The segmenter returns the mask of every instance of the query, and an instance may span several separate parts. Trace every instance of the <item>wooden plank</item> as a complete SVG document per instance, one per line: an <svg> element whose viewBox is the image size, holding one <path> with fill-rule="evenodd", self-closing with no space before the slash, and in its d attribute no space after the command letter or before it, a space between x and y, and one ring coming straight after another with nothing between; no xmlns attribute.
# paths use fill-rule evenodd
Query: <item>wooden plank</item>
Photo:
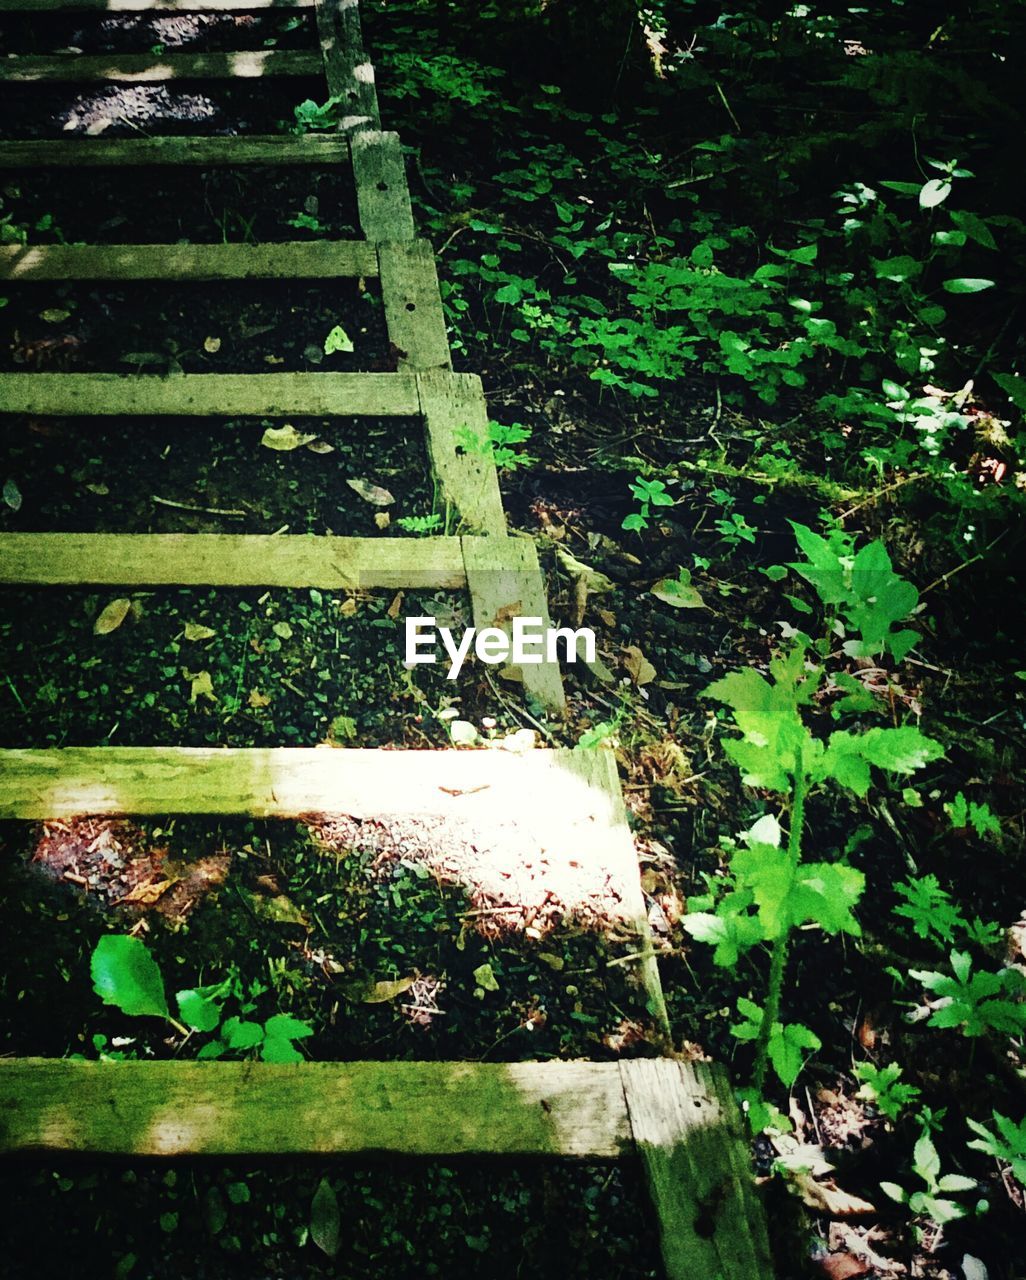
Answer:
<svg viewBox="0 0 1026 1280"><path fill-rule="evenodd" d="M617 880L630 918L638 935L641 957L637 963L637 971L646 995L648 1010L665 1039L668 1048L672 1042L672 1033L641 881L637 852L623 801L615 754L611 749L576 749L565 756L562 767L586 786L593 797L595 821L589 834L589 856L604 866L617 868Z"/></svg>
<svg viewBox="0 0 1026 1280"><path fill-rule="evenodd" d="M423 239L378 244L378 251L385 317L390 341L397 350L399 368L412 370L451 369L451 359L433 252L429 243Z"/></svg>
<svg viewBox="0 0 1026 1280"><path fill-rule="evenodd" d="M503 1155L617 1159L628 1142L626 1112L617 1065L576 1062L518 1063L426 1062L306 1062L299 1064L174 1061L104 1063L46 1059L0 1059L0 1153L68 1152L142 1157L395 1154L421 1156Z"/></svg>
<svg viewBox="0 0 1026 1280"><path fill-rule="evenodd" d="M480 380L476 375L454 375L444 371L417 374L421 411L424 418L430 461L444 501L455 508L464 527L471 532L504 535L507 527L496 469L491 457L487 409Z"/></svg>
<svg viewBox="0 0 1026 1280"><path fill-rule="evenodd" d="M173 80L226 79L280 77L314 77L323 73L320 57L305 51L260 50L223 53L91 55L70 54L9 56L0 60L0 82L95 82L148 83Z"/></svg>
<svg viewBox="0 0 1026 1280"><path fill-rule="evenodd" d="M462 588L466 582L460 538L433 537L354 538L300 535L11 533L0 535L0 583L50 585L101 584L115 586L193 586L318 588L332 590L423 588Z"/></svg>
<svg viewBox="0 0 1026 1280"><path fill-rule="evenodd" d="M683 1063L665 1058L620 1062L633 1139L641 1159L659 1224L661 1245L667 1280L694 1280L698 1277L719 1277L723 1280L772 1280L772 1268L764 1219L754 1188L736 1106L720 1069L705 1063Z"/></svg>
<svg viewBox="0 0 1026 1280"><path fill-rule="evenodd" d="M366 242L338 240L260 244L32 245L11 245L0 248L0 278L14 281L47 280L203 280L260 278L315 279L377 276L379 259L374 247Z"/></svg>
<svg viewBox="0 0 1026 1280"><path fill-rule="evenodd" d="M415 376L401 373L300 373L264 374L187 374L167 377L105 373L81 374L0 374L0 412L56 416L168 415L203 416L262 416L323 415L406 416L418 414L420 407Z"/></svg>
<svg viewBox="0 0 1026 1280"><path fill-rule="evenodd" d="M268 9L308 9L313 7L317 0L0 0L0 12L65 12L98 11L113 13L166 12L223 13L256 11Z"/></svg>
<svg viewBox="0 0 1026 1280"><path fill-rule="evenodd" d="M398 135L394 133L361 130L350 137L351 157L356 185L359 218L364 237L378 242L414 239L415 231L403 157Z"/></svg>
<svg viewBox="0 0 1026 1280"><path fill-rule="evenodd" d="M475 625L479 628L498 627L510 635L512 617L540 618L543 629L550 626L544 583L534 545L529 538L492 537L464 538L464 560ZM565 699L559 664L543 661L518 668L525 693L536 700L548 711L557 715L565 714Z"/></svg>
<svg viewBox="0 0 1026 1280"><path fill-rule="evenodd" d="M451 818L470 828L488 829L499 822L511 822L526 841L541 844L547 859L562 852L578 859L594 833L615 819L614 797L583 770L571 749L536 750L520 753L490 750L399 750L332 748L286 748L67 747L55 749L10 749L0 751L0 818L43 820L93 813L137 815L214 814L293 818L308 813L335 813L378 820L413 815ZM630 873L637 880L636 863Z"/></svg>
<svg viewBox="0 0 1026 1280"><path fill-rule="evenodd" d="M162 136L121 138L83 137L72 139L37 139L0 142L0 168L22 168L80 166L105 167L159 165L193 165L207 167L221 167L317 165L325 166L350 160L350 151L346 140L334 134L264 135L209 137Z"/></svg>
<svg viewBox="0 0 1026 1280"><path fill-rule="evenodd" d="M343 109L339 127L342 132L380 128L380 119L373 67L364 50L358 0L317 0L316 13L319 41L330 95L338 100Z"/></svg>

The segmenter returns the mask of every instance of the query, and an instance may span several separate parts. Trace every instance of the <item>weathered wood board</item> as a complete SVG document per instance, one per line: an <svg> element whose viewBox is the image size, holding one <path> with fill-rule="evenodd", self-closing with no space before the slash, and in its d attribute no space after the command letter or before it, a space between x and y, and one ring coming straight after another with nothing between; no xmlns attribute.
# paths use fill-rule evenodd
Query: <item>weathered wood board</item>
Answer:
<svg viewBox="0 0 1026 1280"><path fill-rule="evenodd" d="M313 535L12 533L0 535L0 583L26 585L191 586L317 588L324 590L421 589L462 588L465 584L464 549L458 537L351 538Z"/></svg>
<svg viewBox="0 0 1026 1280"><path fill-rule="evenodd" d="M548 628L550 624L544 583L533 542L526 538L478 537L464 539L464 559L475 624L478 628L497 627L509 634L513 617L541 618L541 627ZM558 662L545 661L519 667L524 690L550 712L561 715L565 712L565 697Z"/></svg>
<svg viewBox="0 0 1026 1280"><path fill-rule="evenodd" d="M421 410L415 375L398 373L294 373L256 374L188 374L165 377L108 373L76 374L0 374L0 412L55 416L292 416L417 416Z"/></svg>
<svg viewBox="0 0 1026 1280"><path fill-rule="evenodd" d="M88 137L55 140L39 139L0 142L0 169L47 167L185 165L216 167L279 166L307 165L322 166L350 161L350 149L347 140L335 134L309 135L259 135L216 137L163 136L114 138Z"/></svg>
<svg viewBox="0 0 1026 1280"><path fill-rule="evenodd" d="M633 1138L645 1172L651 1199L659 1222L660 1240L667 1280L694 1280L721 1276L722 1280L772 1280L772 1269L764 1219L755 1192L736 1105L721 1069L705 1063L684 1063L669 1059L637 1059L620 1063Z"/></svg>
<svg viewBox="0 0 1026 1280"><path fill-rule="evenodd" d="M326 1156L390 1154L421 1156L495 1155L617 1159L629 1143L626 1109L617 1064L577 1063L372 1062L278 1064L180 1061L104 1063L45 1059L0 1059L0 1153L89 1153L147 1157L317 1154Z"/></svg>
<svg viewBox="0 0 1026 1280"><path fill-rule="evenodd" d="M94 82L149 83L173 80L183 80L285 77L315 77L322 73L321 59L315 54L299 51L262 50L222 53L90 55L72 54L10 56L0 60L0 82Z"/></svg>
<svg viewBox="0 0 1026 1280"><path fill-rule="evenodd" d="M444 500L456 510L463 527L471 532L505 535L507 528L496 468L491 456L487 409L480 380L476 375L454 375L444 371L418 373L417 380L421 410L424 420L430 462Z"/></svg>
<svg viewBox="0 0 1026 1280"><path fill-rule="evenodd" d="M363 129L350 137L351 158L357 191L357 203L361 229L368 240L387 242L414 239L415 231L401 146L397 134Z"/></svg>
<svg viewBox="0 0 1026 1280"><path fill-rule="evenodd" d="M317 0L317 25L326 78L331 96L339 100L341 107L340 130L344 132L360 129L379 129L380 120L373 67L364 50L358 4L351 0Z"/></svg>
<svg viewBox="0 0 1026 1280"><path fill-rule="evenodd" d="M292 279L369 278L378 276L378 254L374 246L364 241L322 240L308 242L196 244L94 245L12 245L0 247L0 278L15 281L56 280L199 280L267 278Z"/></svg>
<svg viewBox="0 0 1026 1280"><path fill-rule="evenodd" d="M435 369L451 369L451 359L433 252L428 241L418 239L383 243L377 245L385 316L389 338L396 351L399 369L423 371Z"/></svg>

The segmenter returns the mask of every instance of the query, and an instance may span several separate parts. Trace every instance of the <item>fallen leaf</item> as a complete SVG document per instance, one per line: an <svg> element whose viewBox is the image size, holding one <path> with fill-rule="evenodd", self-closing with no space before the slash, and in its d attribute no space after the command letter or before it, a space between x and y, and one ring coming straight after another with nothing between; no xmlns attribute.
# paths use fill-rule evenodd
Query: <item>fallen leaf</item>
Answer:
<svg viewBox="0 0 1026 1280"><path fill-rule="evenodd" d="M95 621L93 630L95 635L103 635L111 633L120 627L131 609L131 601L126 598L117 598L104 608Z"/></svg>
<svg viewBox="0 0 1026 1280"><path fill-rule="evenodd" d="M499 984L495 977L490 963L486 962L473 971L473 976L477 985L486 991L499 991Z"/></svg>
<svg viewBox="0 0 1026 1280"><path fill-rule="evenodd" d="M651 682L657 674L655 667L649 661L638 646L627 646L625 653L625 666L635 684L640 687Z"/></svg>
<svg viewBox="0 0 1026 1280"><path fill-rule="evenodd" d="M86 490L98 496L108 496L110 491L108 485L101 483L91 483L85 485Z"/></svg>
<svg viewBox="0 0 1026 1280"><path fill-rule="evenodd" d="M270 354L264 355L264 360L266 364L277 366L285 363L284 358Z"/></svg>
<svg viewBox="0 0 1026 1280"><path fill-rule="evenodd" d="M21 492L17 484L13 478L8 478L4 484L2 494L5 505L15 512L21 509L23 499Z"/></svg>
<svg viewBox="0 0 1026 1280"><path fill-rule="evenodd" d="M396 594L387 611L387 616L394 621L398 617L401 610L404 597L404 593L401 591Z"/></svg>
<svg viewBox="0 0 1026 1280"><path fill-rule="evenodd" d="M362 1002L372 1004L389 1002L412 987L415 981L414 976L391 981L380 981L373 983L362 997Z"/></svg>
<svg viewBox="0 0 1026 1280"><path fill-rule="evenodd" d="M69 310L60 308L52 308L42 311L39 318L49 323L57 324L62 323L71 317L71 313Z"/></svg>
<svg viewBox="0 0 1026 1280"><path fill-rule="evenodd" d="M210 354L215 354L220 351L222 339L209 336L205 338L203 345L204 351Z"/></svg>
<svg viewBox="0 0 1026 1280"><path fill-rule="evenodd" d="M323 348L325 356L337 353L350 353L354 351L354 344L342 326L336 325L329 332L324 341Z"/></svg>
<svg viewBox="0 0 1026 1280"><path fill-rule="evenodd" d="M257 709L269 706L271 702L271 698L259 690L255 689L250 691L247 701L249 706Z"/></svg>
<svg viewBox="0 0 1026 1280"><path fill-rule="evenodd" d="M307 451L317 454L329 454L335 452L335 447L329 443L319 438L315 438L306 444Z"/></svg>
<svg viewBox="0 0 1026 1280"><path fill-rule="evenodd" d="M190 695L190 703L194 705L201 696L212 702L216 702L217 698L213 690L211 676L208 670L194 673L182 668L182 675L191 682Z"/></svg>
<svg viewBox="0 0 1026 1280"><path fill-rule="evenodd" d="M247 895L250 907L258 918L270 923L306 926L308 922L306 916L287 895L281 894L271 897L256 892Z"/></svg>
<svg viewBox="0 0 1026 1280"><path fill-rule="evenodd" d="M334 1258L339 1251L341 1218L336 1194L327 1178L322 1178L315 1192L311 1206L310 1235L317 1247L329 1257Z"/></svg>
<svg viewBox="0 0 1026 1280"><path fill-rule="evenodd" d="M840 1189L832 1179L818 1181L806 1173L796 1171L791 1174L791 1180L804 1203L815 1211L823 1213L829 1216L843 1218L866 1214L874 1214L878 1211L872 1204Z"/></svg>
<svg viewBox="0 0 1026 1280"><path fill-rule="evenodd" d="M555 971L561 971L565 966L565 962L564 958L553 953L539 952L538 959L542 961L551 969Z"/></svg>
<svg viewBox="0 0 1026 1280"><path fill-rule="evenodd" d="M605 609L596 609L597 615L604 625L611 628L615 626L617 621L616 615L610 611Z"/></svg>
<svg viewBox="0 0 1026 1280"><path fill-rule="evenodd" d="M350 617L356 615L358 608L355 597L349 596L340 603L338 607L341 617Z"/></svg>
<svg viewBox="0 0 1026 1280"><path fill-rule="evenodd" d="M184 640L191 642L196 642L214 638L216 634L215 630L206 626L192 622L186 622L184 630Z"/></svg>
<svg viewBox="0 0 1026 1280"><path fill-rule="evenodd" d="M268 427L261 438L261 445L276 451L292 451L310 443L316 439L316 435L299 433L291 424L286 423L279 428Z"/></svg>
<svg viewBox="0 0 1026 1280"><path fill-rule="evenodd" d="M272 630L275 635L284 640L290 640L293 636L293 630L291 626L288 622L280 621L272 624Z"/></svg>
<svg viewBox="0 0 1026 1280"><path fill-rule="evenodd" d="M379 506L386 506L392 504L395 500L393 496L388 490L363 479L349 479L345 482L360 497L371 504Z"/></svg>
<svg viewBox="0 0 1026 1280"><path fill-rule="evenodd" d="M691 572L685 568L681 568L676 579L668 578L656 583L651 589L651 594L659 600L676 608L685 608L690 609L707 607L698 591L691 583Z"/></svg>
<svg viewBox="0 0 1026 1280"><path fill-rule="evenodd" d="M829 1280L850 1280L871 1274L873 1268L865 1261L847 1253L830 1253L818 1259L818 1266Z"/></svg>
<svg viewBox="0 0 1026 1280"><path fill-rule="evenodd" d="M589 593L607 593L615 590L615 583L605 575L575 557L563 547L556 545L555 550L556 559L573 578L583 580Z"/></svg>
<svg viewBox="0 0 1026 1280"><path fill-rule="evenodd" d="M119 900L119 904L130 903L141 905L153 905L170 888L179 881L175 878L142 884L137 886Z"/></svg>
<svg viewBox="0 0 1026 1280"><path fill-rule="evenodd" d="M377 528L382 531L388 528L391 522L391 518L389 513L385 511L374 512L374 522Z"/></svg>

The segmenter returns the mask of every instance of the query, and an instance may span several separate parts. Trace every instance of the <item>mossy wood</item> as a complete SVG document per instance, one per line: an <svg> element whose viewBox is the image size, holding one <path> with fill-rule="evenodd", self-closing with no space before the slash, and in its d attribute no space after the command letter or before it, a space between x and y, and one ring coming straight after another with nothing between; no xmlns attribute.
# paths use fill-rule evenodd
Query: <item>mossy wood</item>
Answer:
<svg viewBox="0 0 1026 1280"><path fill-rule="evenodd" d="M378 1062L277 1064L179 1061L105 1063L26 1059L0 1061L0 1153L85 1153L142 1156L368 1155L457 1156L464 1155L543 1156L616 1160L629 1145L627 1113L617 1064L573 1063Z"/></svg>
<svg viewBox="0 0 1026 1280"><path fill-rule="evenodd" d="M661 1250L668 1280L694 1280L717 1277L723 1280L772 1280L772 1268L764 1219L755 1192L737 1108L723 1072L707 1063L684 1063L670 1059L640 1059L620 1063L632 1134L645 1174L659 1226Z"/></svg>
<svg viewBox="0 0 1026 1280"><path fill-rule="evenodd" d="M496 468L492 459L488 431L488 414L480 379L475 375L451 375L443 370L418 374L417 381L422 415L424 419L430 462L444 502L454 508L463 527L470 532L505 535L507 528Z"/></svg>
<svg viewBox="0 0 1026 1280"><path fill-rule="evenodd" d="M317 26L329 94L339 100L340 130L379 129L380 120L373 67L365 53L358 5L350 0L317 0Z"/></svg>
<svg viewBox="0 0 1026 1280"><path fill-rule="evenodd" d="M349 140L361 229L366 239L379 242L414 239L415 231L402 152L397 133L363 130L353 134Z"/></svg>
<svg viewBox="0 0 1026 1280"><path fill-rule="evenodd" d="M285 77L315 77L322 73L322 62L317 54L299 51L261 50L224 53L87 55L71 54L11 56L0 60L0 82L99 82L144 83L179 80Z"/></svg>
<svg viewBox="0 0 1026 1280"><path fill-rule="evenodd" d="M543 629L550 626L545 590L534 543L528 538L479 537L464 539L464 557L475 625L479 628L498 627L509 634L513 617L540 618ZM565 699L558 662L545 661L511 668L527 694L549 710L561 715L565 710Z"/></svg>
<svg viewBox="0 0 1026 1280"><path fill-rule="evenodd" d="M0 374L0 412L58 416L256 416L285 417L294 415L363 416L415 416L421 411L415 376L397 373L296 373L256 374L186 374L167 377L110 373L72 374Z"/></svg>
<svg viewBox="0 0 1026 1280"><path fill-rule="evenodd" d="M258 135L219 137L162 136L113 138L39 139L0 142L0 169L46 167L188 165L209 167L284 166L325 166L349 161L350 151L347 140L335 134L311 135Z"/></svg>
<svg viewBox="0 0 1026 1280"><path fill-rule="evenodd" d="M0 278L15 281L56 280L203 280L260 278L311 279L370 277L378 276L378 254L374 246L364 241L321 241L256 244L40 245L15 245L0 247Z"/></svg>
<svg viewBox="0 0 1026 1280"><path fill-rule="evenodd" d="M387 330L400 369L413 370L451 369L451 358L433 253L428 241L418 239L378 244L379 268Z"/></svg>
<svg viewBox="0 0 1026 1280"><path fill-rule="evenodd" d="M466 581L462 540L455 537L355 538L305 535L12 533L0 536L0 583L26 585L191 586L317 588L324 590L421 589L460 589Z"/></svg>

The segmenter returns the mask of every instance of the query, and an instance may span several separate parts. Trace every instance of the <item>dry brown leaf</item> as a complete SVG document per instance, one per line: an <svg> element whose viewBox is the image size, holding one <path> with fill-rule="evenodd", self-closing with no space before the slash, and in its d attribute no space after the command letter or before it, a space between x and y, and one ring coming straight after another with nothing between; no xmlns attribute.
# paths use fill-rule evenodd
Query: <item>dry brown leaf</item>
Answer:
<svg viewBox="0 0 1026 1280"><path fill-rule="evenodd" d="M824 1275L830 1280L850 1280L871 1274L872 1268L867 1262L847 1253L832 1253L824 1256L818 1260L818 1264Z"/></svg>
<svg viewBox="0 0 1026 1280"><path fill-rule="evenodd" d="M790 1176L804 1203L813 1210L830 1216L843 1218L877 1213L876 1208L870 1203L840 1189L832 1179L818 1181L808 1174L794 1171Z"/></svg>
<svg viewBox="0 0 1026 1280"><path fill-rule="evenodd" d="M387 611L387 616L394 621L399 615L401 610L404 597L404 593L401 591L396 594Z"/></svg>
<svg viewBox="0 0 1026 1280"><path fill-rule="evenodd" d="M169 878L159 881L151 881L137 886L119 900L119 904L130 903L141 905L152 905L158 901L168 889L178 882L177 878Z"/></svg>
<svg viewBox="0 0 1026 1280"><path fill-rule="evenodd" d="M308 451L317 454L327 454L335 452L335 447L322 439L317 438L312 440L305 446Z"/></svg>
<svg viewBox="0 0 1026 1280"><path fill-rule="evenodd" d="M131 601L126 598L118 598L108 604L99 615L94 624L94 634L103 635L111 633L120 627L131 609Z"/></svg>
<svg viewBox="0 0 1026 1280"><path fill-rule="evenodd" d="M357 602L354 597L349 596L339 604L339 612L342 617L349 617L354 616L357 612Z"/></svg>
<svg viewBox="0 0 1026 1280"><path fill-rule="evenodd" d="M270 427L264 431L260 444L275 451L293 451L303 446L308 445L316 439L316 435L299 433L291 424L287 423L278 428Z"/></svg>
<svg viewBox="0 0 1026 1280"><path fill-rule="evenodd" d="M638 646L632 645L625 648L625 666L635 684L640 687L651 682L657 674L655 667L649 661Z"/></svg>

